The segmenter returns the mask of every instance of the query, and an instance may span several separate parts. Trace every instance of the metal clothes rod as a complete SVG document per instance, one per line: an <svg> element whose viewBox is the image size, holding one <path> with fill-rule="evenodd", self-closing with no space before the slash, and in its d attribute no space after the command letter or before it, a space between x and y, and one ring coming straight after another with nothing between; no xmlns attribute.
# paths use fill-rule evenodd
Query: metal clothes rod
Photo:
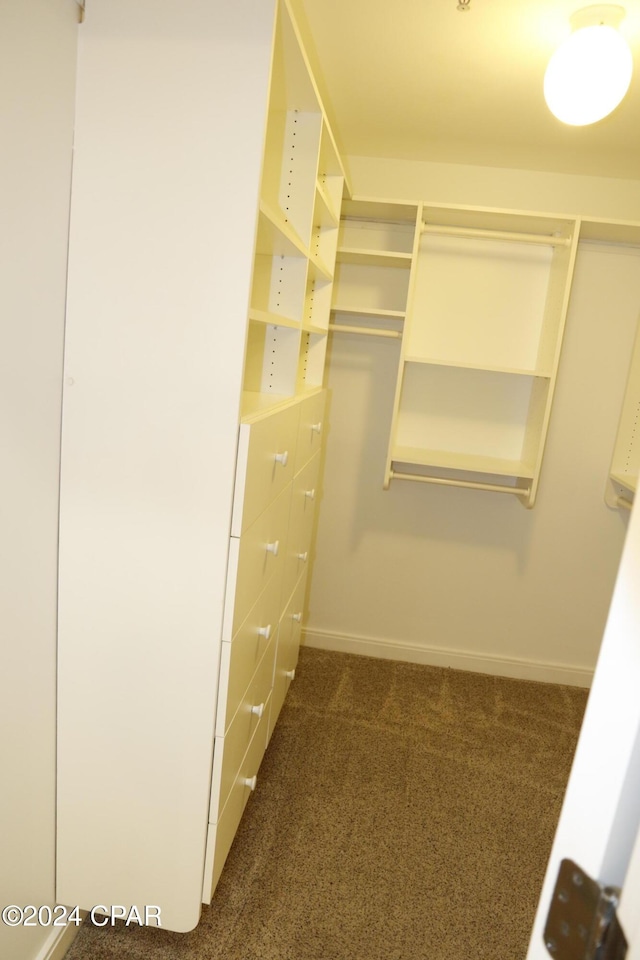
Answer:
<svg viewBox="0 0 640 960"><path fill-rule="evenodd" d="M624 497L619 496L616 502L617 506L629 511L632 509L633 503Z"/></svg>
<svg viewBox="0 0 640 960"><path fill-rule="evenodd" d="M433 224L424 222L422 232L434 234L467 238L479 238L516 241L526 243L559 246L569 246L571 241L567 238L548 235L532 234L495 230L448 226Z"/></svg>
<svg viewBox="0 0 640 960"><path fill-rule="evenodd" d="M361 334L366 335L400 339L403 335L398 331L394 331L363 327L344 325L332 324L328 327L330 331Z"/></svg>
<svg viewBox="0 0 640 960"><path fill-rule="evenodd" d="M478 481L469 481L432 477L415 474L402 473L390 470L390 479L397 479L415 481L445 485L450 485L473 489L479 489L494 492L514 494L518 496L529 496L531 487L520 488L480 482Z"/></svg>

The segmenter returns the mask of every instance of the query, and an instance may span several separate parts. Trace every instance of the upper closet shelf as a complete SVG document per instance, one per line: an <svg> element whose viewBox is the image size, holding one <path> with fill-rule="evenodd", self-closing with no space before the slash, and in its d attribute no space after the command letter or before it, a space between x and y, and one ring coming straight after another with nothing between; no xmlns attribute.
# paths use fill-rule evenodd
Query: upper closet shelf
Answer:
<svg viewBox="0 0 640 960"><path fill-rule="evenodd" d="M294 319L275 313L264 310L251 308L249 311L249 320L258 323L267 325L288 327L296 329L300 329L300 323Z"/></svg>
<svg viewBox="0 0 640 960"><path fill-rule="evenodd" d="M550 246L571 246L571 239L560 234L532 233L511 230L485 229L446 225L424 221L421 228L423 233L460 238L498 240Z"/></svg>
<svg viewBox="0 0 640 960"><path fill-rule="evenodd" d="M374 307L360 307L342 306L335 303L332 307L332 313L337 314L347 314L357 316L377 318L404 319L406 311L391 310Z"/></svg>
<svg viewBox="0 0 640 960"><path fill-rule="evenodd" d="M387 267L393 267L410 270L412 262L412 254L408 252L374 250L350 247L338 247L337 262L358 265L367 265Z"/></svg>

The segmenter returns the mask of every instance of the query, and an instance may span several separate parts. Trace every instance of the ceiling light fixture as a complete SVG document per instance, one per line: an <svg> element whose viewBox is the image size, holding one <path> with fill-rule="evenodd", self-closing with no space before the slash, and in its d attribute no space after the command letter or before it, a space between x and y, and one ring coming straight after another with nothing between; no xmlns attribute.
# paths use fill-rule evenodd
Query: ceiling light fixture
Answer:
<svg viewBox="0 0 640 960"><path fill-rule="evenodd" d="M633 67L632 55L628 45L617 29L625 14L624 8L618 5L601 4L587 7L571 16L572 33L556 51L549 62L544 79L544 96L550 110L562 122L576 126L592 124L610 114L624 98L630 83Z"/></svg>

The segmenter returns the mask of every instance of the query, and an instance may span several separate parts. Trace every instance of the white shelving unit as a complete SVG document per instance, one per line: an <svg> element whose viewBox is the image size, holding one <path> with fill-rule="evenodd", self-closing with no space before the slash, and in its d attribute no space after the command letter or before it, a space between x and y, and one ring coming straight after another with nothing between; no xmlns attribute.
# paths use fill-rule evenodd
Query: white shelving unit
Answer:
<svg viewBox="0 0 640 960"><path fill-rule="evenodd" d="M341 161L295 26L285 6L280 7L275 39L264 154L259 218L254 265L244 379L243 416L322 386L344 176Z"/></svg>
<svg viewBox="0 0 640 960"><path fill-rule="evenodd" d="M634 502L640 468L640 325L635 341L612 459L605 497L607 505L624 509L630 509Z"/></svg>
<svg viewBox="0 0 640 960"><path fill-rule="evenodd" d="M248 798L257 783L260 763L296 669L303 618L314 516L319 496L320 455L326 399L323 385L336 254L345 175L288 3L279 3L273 55L243 380L242 407L229 555L214 758L202 900L210 903Z"/></svg>
<svg viewBox="0 0 640 960"><path fill-rule="evenodd" d="M516 494L528 508L534 505L551 408L578 237L577 220L517 212L424 204L419 206L419 240L413 266L414 273L402 345L384 486L396 479L467 487Z"/></svg>
<svg viewBox="0 0 640 960"><path fill-rule="evenodd" d="M337 257L336 279L332 311L332 331L336 333L353 333L401 340L406 313L417 238L418 204L353 199L343 202Z"/></svg>
<svg viewBox="0 0 640 960"><path fill-rule="evenodd" d="M162 904L162 926L179 933L193 929L211 899L296 666L312 546L313 513L320 498L319 472L325 402L323 379L344 173L288 0L201 5L195 0L166 0L159 16L153 0L113 0L87 8L81 35L71 211L61 482L58 675L56 896L61 903ZM154 117L141 133L140 117Z"/></svg>

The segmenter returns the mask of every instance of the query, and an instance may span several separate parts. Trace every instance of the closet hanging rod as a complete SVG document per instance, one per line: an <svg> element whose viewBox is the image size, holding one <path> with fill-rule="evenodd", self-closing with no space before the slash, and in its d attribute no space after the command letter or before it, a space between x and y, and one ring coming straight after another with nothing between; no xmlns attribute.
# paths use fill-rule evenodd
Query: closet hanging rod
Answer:
<svg viewBox="0 0 640 960"><path fill-rule="evenodd" d="M493 484L476 481L469 481L426 476L415 474L397 472L392 469L390 472L390 479L395 479L415 481L482 490L501 493L509 493L524 497L528 497L531 491L531 487L521 488L503 485Z"/></svg>
<svg viewBox="0 0 640 960"><path fill-rule="evenodd" d="M347 325L329 324L329 331L348 333L352 333L389 338L393 338L400 339L402 336L401 332L364 327L352 326Z"/></svg>
<svg viewBox="0 0 640 960"><path fill-rule="evenodd" d="M539 244L555 246L568 246L572 243L569 238L545 235L485 229L449 226L423 222L422 232L439 235L469 238L489 239L514 241L533 244Z"/></svg>
<svg viewBox="0 0 640 960"><path fill-rule="evenodd" d="M633 502L629 500L622 496L618 496L616 503L617 506L630 511L633 505Z"/></svg>

